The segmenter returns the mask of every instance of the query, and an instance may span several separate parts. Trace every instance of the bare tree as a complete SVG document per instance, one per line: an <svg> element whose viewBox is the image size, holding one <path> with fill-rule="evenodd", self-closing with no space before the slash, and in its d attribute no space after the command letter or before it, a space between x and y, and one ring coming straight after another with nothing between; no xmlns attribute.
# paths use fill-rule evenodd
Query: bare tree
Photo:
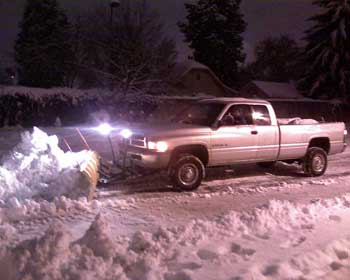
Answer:
<svg viewBox="0 0 350 280"><path fill-rule="evenodd" d="M254 79L278 82L287 82L291 80L297 80L300 76L304 67L300 62L300 50L296 42L287 35L282 35L275 37L268 37L258 43L255 47L255 53L256 61L249 66L248 69L251 73Z"/></svg>
<svg viewBox="0 0 350 280"><path fill-rule="evenodd" d="M104 7L97 7L83 19L77 20L76 31L77 32L75 45L78 47L76 63L79 67L94 75L98 83L104 84L124 93L139 91L148 91L151 89L162 87L175 61L176 57L175 45L174 41L165 37L163 33L163 26L158 15L149 9L146 1L124 1L112 21L109 16L109 11Z"/></svg>

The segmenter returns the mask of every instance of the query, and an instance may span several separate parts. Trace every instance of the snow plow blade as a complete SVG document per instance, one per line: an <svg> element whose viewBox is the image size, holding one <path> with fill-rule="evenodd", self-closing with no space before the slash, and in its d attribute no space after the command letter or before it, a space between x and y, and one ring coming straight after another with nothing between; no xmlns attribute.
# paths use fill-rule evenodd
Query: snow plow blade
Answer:
<svg viewBox="0 0 350 280"><path fill-rule="evenodd" d="M87 197L88 201L93 199L96 188L99 178L99 173L100 159L99 155L95 152L93 152L89 161L83 166L81 166L81 186L79 194L76 195L79 196L83 196Z"/></svg>

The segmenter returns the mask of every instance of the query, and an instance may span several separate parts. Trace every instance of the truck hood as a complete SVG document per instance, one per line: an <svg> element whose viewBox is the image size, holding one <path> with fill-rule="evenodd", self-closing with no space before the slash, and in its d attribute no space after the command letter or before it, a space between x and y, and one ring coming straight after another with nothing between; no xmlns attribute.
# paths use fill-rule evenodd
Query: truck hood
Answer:
<svg viewBox="0 0 350 280"><path fill-rule="evenodd" d="M186 124L170 123L160 123L148 124L143 123L141 124L133 124L128 128L132 131L133 135L142 135L146 137L159 138L176 137L188 135L209 134L212 132L210 127L195 125Z"/></svg>

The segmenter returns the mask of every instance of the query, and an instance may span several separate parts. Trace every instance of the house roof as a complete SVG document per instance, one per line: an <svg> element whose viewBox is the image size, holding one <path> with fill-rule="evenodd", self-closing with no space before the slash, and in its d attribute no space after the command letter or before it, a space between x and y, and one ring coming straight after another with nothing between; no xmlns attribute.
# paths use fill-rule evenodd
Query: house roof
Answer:
<svg viewBox="0 0 350 280"><path fill-rule="evenodd" d="M211 70L207 66L196 61L192 60L186 60L176 63L173 69L173 74L175 79L180 79L185 75L191 70L193 69L200 70L207 70L205 71Z"/></svg>
<svg viewBox="0 0 350 280"><path fill-rule="evenodd" d="M265 82L267 81L252 81L252 83L262 91L267 97L268 98L273 98L294 99L300 99L304 98L299 92L293 84L289 83Z"/></svg>
<svg viewBox="0 0 350 280"><path fill-rule="evenodd" d="M211 75L215 81L215 82L219 84L228 95L237 95L237 91L225 85L218 77L209 67L194 60L184 60L184 61L176 63L174 66L172 74L172 79L175 81L180 81L182 77L186 75L189 71L194 70L199 70L208 71Z"/></svg>

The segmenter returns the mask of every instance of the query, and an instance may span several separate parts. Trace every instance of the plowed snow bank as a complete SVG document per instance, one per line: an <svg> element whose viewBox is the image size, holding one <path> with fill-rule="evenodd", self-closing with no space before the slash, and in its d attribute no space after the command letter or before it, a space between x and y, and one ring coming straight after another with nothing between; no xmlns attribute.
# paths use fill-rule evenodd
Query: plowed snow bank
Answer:
<svg viewBox="0 0 350 280"><path fill-rule="evenodd" d="M161 227L153 233L138 232L129 238L114 235L111 231L111 224L109 215L98 215L90 227L80 239L74 241L69 230L61 224L53 224L42 237L24 242L14 248L4 248L0 254L0 274L7 279L121 279L125 280L138 279L187 279L318 279L350 264L350 239L345 235L338 235L324 244L319 234L321 229L326 235L329 227L348 223L345 219L350 213L350 195L332 200L322 200L305 205L297 205L289 202L275 201L249 212L234 212L211 221L195 220L185 226L169 228ZM301 247L312 237L316 246L306 245L298 251L297 246ZM8 227L4 234L11 231Z"/></svg>
<svg viewBox="0 0 350 280"><path fill-rule="evenodd" d="M78 153L64 152L59 148L57 136L49 136L38 128L34 128L32 133L26 132L22 134L22 141L9 156L5 157L0 168L0 200L7 202L9 199L14 198L21 200L39 195L49 199L64 194L66 194L78 187L81 182L80 168L91 158L93 152L87 151L83 151Z"/></svg>

